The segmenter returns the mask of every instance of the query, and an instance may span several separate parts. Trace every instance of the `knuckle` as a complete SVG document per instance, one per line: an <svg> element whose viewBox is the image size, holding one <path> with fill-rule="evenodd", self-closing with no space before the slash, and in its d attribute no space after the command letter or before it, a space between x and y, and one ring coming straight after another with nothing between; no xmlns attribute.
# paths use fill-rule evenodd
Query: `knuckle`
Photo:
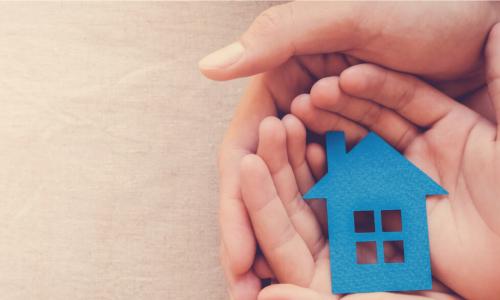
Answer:
<svg viewBox="0 0 500 300"><path fill-rule="evenodd" d="M401 112L410 104L415 97L416 92L418 88L417 85L417 81L411 79L408 84L402 92L398 95L396 104L395 109L396 111Z"/></svg>
<svg viewBox="0 0 500 300"><path fill-rule="evenodd" d="M369 127L373 126L376 124L380 117L383 111L381 107L377 105L373 105L365 112L364 116L360 119L360 123Z"/></svg>
<svg viewBox="0 0 500 300"><path fill-rule="evenodd" d="M250 27L247 32L243 35L242 40L245 41L255 37L271 37L275 35L275 32L279 31L281 24L285 23L288 17L288 10L284 9L280 6L274 6L264 11L255 19Z"/></svg>
<svg viewBox="0 0 500 300"><path fill-rule="evenodd" d="M254 23L254 24L262 29L275 28L279 26L280 22L284 16L283 15L282 10L278 7L275 6L268 9L261 13L256 19Z"/></svg>
<svg viewBox="0 0 500 300"><path fill-rule="evenodd" d="M295 229L291 223L288 223L281 229L280 234L277 235L277 239L271 243L270 242L269 249L269 250L275 252L275 253L279 253L281 248L286 245L290 242L296 237L297 233Z"/></svg>
<svg viewBox="0 0 500 300"><path fill-rule="evenodd" d="M400 137L395 143L395 148L400 150L404 150L410 142L411 141L415 138L416 134L416 133L412 126L408 124L407 123L407 127L403 132Z"/></svg>

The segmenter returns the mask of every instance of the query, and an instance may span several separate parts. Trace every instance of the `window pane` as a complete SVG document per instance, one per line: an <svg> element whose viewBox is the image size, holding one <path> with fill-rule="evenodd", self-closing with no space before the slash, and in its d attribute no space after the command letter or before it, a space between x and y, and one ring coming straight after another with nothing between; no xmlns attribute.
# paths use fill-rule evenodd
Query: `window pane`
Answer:
<svg viewBox="0 0 500 300"><path fill-rule="evenodd" d="M354 222L355 232L374 232L375 230L374 217L374 212L372 211L354 211Z"/></svg>
<svg viewBox="0 0 500 300"><path fill-rule="evenodd" d="M384 247L384 262L387 263L404 263L404 244L402 240L397 240L399 241L384 241L383 245Z"/></svg>
<svg viewBox="0 0 500 300"><path fill-rule="evenodd" d="M401 232L402 230L402 225L401 210L382 210L381 214L382 220L382 231L387 232Z"/></svg>
<svg viewBox="0 0 500 300"><path fill-rule="evenodd" d="M377 257L376 242L372 241L368 241L370 242L356 242L356 247L357 263L360 264L373 264L377 263Z"/></svg>

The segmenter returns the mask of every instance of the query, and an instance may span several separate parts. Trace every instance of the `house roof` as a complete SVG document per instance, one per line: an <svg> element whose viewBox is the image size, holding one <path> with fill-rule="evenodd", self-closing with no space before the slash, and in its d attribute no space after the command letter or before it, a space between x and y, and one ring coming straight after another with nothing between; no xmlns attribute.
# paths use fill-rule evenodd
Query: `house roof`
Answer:
<svg viewBox="0 0 500 300"><path fill-rule="evenodd" d="M361 195L365 197L379 197L383 195L402 195L418 199L427 195L440 195L448 193L441 186L413 164L375 133L371 132L360 141L350 152L346 153L344 132L328 132L326 136L328 172L304 195L304 199L325 198L342 198L337 196Z"/></svg>

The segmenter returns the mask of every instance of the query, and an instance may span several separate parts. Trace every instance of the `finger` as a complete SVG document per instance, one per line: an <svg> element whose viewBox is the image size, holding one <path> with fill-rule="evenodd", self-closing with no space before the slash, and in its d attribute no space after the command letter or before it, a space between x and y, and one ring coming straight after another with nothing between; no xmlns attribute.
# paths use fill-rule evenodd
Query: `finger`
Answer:
<svg viewBox="0 0 500 300"><path fill-rule="evenodd" d="M275 278L275 276L272 270L264 256L260 255L258 255L255 260L253 267L254 271L257 276L262 279L266 279Z"/></svg>
<svg viewBox="0 0 500 300"><path fill-rule="evenodd" d="M226 152L226 160L224 170L220 177L220 184L221 188L220 195L220 207L221 241L222 247L225 249L224 254L227 260L228 273L241 274L246 273L250 268L255 252L256 244L251 227L250 221L243 203L239 189L240 184L238 173L234 172L234 168L245 154L243 151L229 150L227 144L222 147L226 147L221 154L226 151L232 151L231 156Z"/></svg>
<svg viewBox="0 0 500 300"><path fill-rule="evenodd" d="M283 112L287 113L290 109L290 104L295 96L309 91L313 83L319 78L327 76L339 75L344 69L348 67L347 63L341 54L332 53L334 54L321 55L299 56L294 59L289 60L278 67L268 71L261 75L262 79L262 84L267 87L275 102L277 107Z"/></svg>
<svg viewBox="0 0 500 300"><path fill-rule="evenodd" d="M286 115L282 120L286 133L287 149L288 158L296 179L299 190L303 194L313 186L315 182L308 165L306 161L306 129L299 119L292 115Z"/></svg>
<svg viewBox="0 0 500 300"><path fill-rule="evenodd" d="M496 117L496 113L492 102L489 95L488 88L484 87L467 96L461 103L466 106L480 115L485 118L493 124L497 123Z"/></svg>
<svg viewBox="0 0 500 300"><path fill-rule="evenodd" d="M308 164L306 160L306 129L299 119L292 115L286 115L282 120L286 131L287 149L289 160L301 194L304 194L314 185L315 181ZM308 200L307 202L311 208L324 234L327 225L326 214L324 200ZM312 252L313 256L316 256L317 252L323 247L324 241L322 233L316 245L312 246Z"/></svg>
<svg viewBox="0 0 500 300"><path fill-rule="evenodd" d="M323 177L326 172L326 155L321 145L316 143L312 143L307 145L306 152L306 159L313 175L317 181ZM315 213L319 223L320 223L324 236L328 236L328 227L326 207L326 201L317 199L312 199L307 202L315 206Z"/></svg>
<svg viewBox="0 0 500 300"><path fill-rule="evenodd" d="M324 110L327 110L341 115L364 126L377 133L391 144L395 146L398 150L403 151L419 133L417 128L405 119L393 111L371 101L349 95L342 91L339 84L339 77L326 77L315 83L311 90L310 97L313 105Z"/></svg>
<svg viewBox="0 0 500 300"><path fill-rule="evenodd" d="M344 70L351 65L350 61L346 59L346 56L340 53L327 53L329 54L316 55L318 54L296 56L296 60L313 78L315 82L320 78L331 76L338 76Z"/></svg>
<svg viewBox="0 0 500 300"><path fill-rule="evenodd" d="M262 83L260 76L256 76L251 81L237 109L234 117L227 131L220 149L218 165L220 174L220 200L219 217L221 229L221 242L225 248L225 253L229 270L236 275L244 274L251 268L255 255L256 243L247 212L241 198L239 171L241 160L246 154L256 151L258 140L258 128L261 120L270 115L276 114L272 98Z"/></svg>
<svg viewBox="0 0 500 300"><path fill-rule="evenodd" d="M341 54L333 53L324 55L314 55L298 56L294 59L291 59L277 67L262 74L263 80L274 98L277 105L282 112L288 113L290 109L290 104L295 96L304 93L309 92L312 85L319 78L327 76L337 76L349 66Z"/></svg>
<svg viewBox="0 0 500 300"><path fill-rule="evenodd" d="M320 144L315 143L311 143L307 145L306 154L306 159L316 180L319 181L323 177L326 172L326 154L323 148ZM316 204L319 208L317 212L315 212L320 223L325 237L328 237L328 221L327 216L326 201L317 199L312 199L307 201L311 203L319 203Z"/></svg>
<svg viewBox="0 0 500 300"><path fill-rule="evenodd" d="M299 190L293 169L289 162L287 150L287 132L282 122L278 119L274 117L269 117L262 121L259 130L259 143L257 153L263 159L270 171L278 194L294 227L305 242L312 254L315 255L323 245L324 241L320 225L317 221L314 213L303 199ZM305 140L305 131L303 137Z"/></svg>
<svg viewBox="0 0 500 300"><path fill-rule="evenodd" d="M313 83L316 81L304 67L299 60L295 59L286 62L274 69L268 71L260 75L262 78L262 84L266 86L273 97L275 103L279 110L285 113L289 111L291 102L296 95L309 91Z"/></svg>
<svg viewBox="0 0 500 300"><path fill-rule="evenodd" d="M443 119L452 111L461 111L467 108L423 82L413 77L408 75L387 70L377 66L369 64L363 64L354 66L345 70L340 76L340 86L343 91L349 95L370 100L395 111L403 117L418 126L425 127L429 127Z"/></svg>
<svg viewBox="0 0 500 300"><path fill-rule="evenodd" d="M325 134L327 131L336 130L344 131L348 145L351 146L354 144L367 134L366 129L359 125L339 115L317 108L311 103L310 96L306 94L295 97L292 103L291 108L292 113L300 119L306 126L306 127L315 132L321 134Z"/></svg>
<svg viewBox="0 0 500 300"><path fill-rule="evenodd" d="M491 100L494 107L495 114L496 116L496 120L499 120L500 114L500 23L497 23L492 29L489 34L489 36L485 51L486 59L486 72L488 91ZM496 139L499 139L498 133L499 125L497 125L497 134Z"/></svg>
<svg viewBox="0 0 500 300"><path fill-rule="evenodd" d="M293 283L302 286L307 286L311 280L314 269L314 261L304 240L299 236L291 222L274 186L273 181L265 163L258 155L249 154L243 159L241 165L241 186L243 199L251 219L254 231L260 246L267 260L280 282Z"/></svg>
<svg viewBox="0 0 500 300"><path fill-rule="evenodd" d="M481 68L473 72L469 73L466 77L457 79L447 80L431 81L427 81L428 83L436 88L444 94L454 99L458 99L484 86L486 81L485 78L484 70Z"/></svg>
<svg viewBox="0 0 500 300"><path fill-rule="evenodd" d="M224 251L221 251L221 259L223 263L229 289L233 295L249 295L250 299L260 290L260 285L252 278L251 269L255 255L256 243L247 212L241 197L240 180L239 176L241 159L248 153L255 152L258 141L258 127L262 119L266 116L276 114L275 107L271 96L261 81L261 76L256 76L251 80L248 88L242 99L227 131L219 152L220 200L219 217L221 232L221 244ZM252 287L255 291L251 292ZM243 297L240 299L248 299Z"/></svg>
<svg viewBox="0 0 500 300"><path fill-rule="evenodd" d="M326 172L326 154L323 148L320 144L314 143L310 143L312 144L308 144L306 152L306 158L313 174L316 180L317 181L323 177Z"/></svg>
<svg viewBox="0 0 500 300"><path fill-rule="evenodd" d="M222 245L220 253L222 266L227 280L227 284L228 292L232 299L236 299L249 300L255 299L257 295L261 288L261 284L259 279L254 272L250 270L242 274L235 274L231 269L228 263L228 257L223 246Z"/></svg>
<svg viewBox="0 0 500 300"><path fill-rule="evenodd" d="M298 286L290 284L276 284L265 288L260 292L258 296L258 300L292 300L337 300L341 298L337 295L320 293L314 290L309 288L305 288Z"/></svg>
<svg viewBox="0 0 500 300"><path fill-rule="evenodd" d="M218 80L223 80L256 74L273 68L283 63L294 55L338 52L352 48L355 44L366 37L362 34L351 34L357 27L357 22L361 19L358 13L353 13L352 5L341 3L332 4L326 3L296 3L292 2L272 7L260 14L242 36L240 40L205 57L199 63L199 68L207 77Z"/></svg>

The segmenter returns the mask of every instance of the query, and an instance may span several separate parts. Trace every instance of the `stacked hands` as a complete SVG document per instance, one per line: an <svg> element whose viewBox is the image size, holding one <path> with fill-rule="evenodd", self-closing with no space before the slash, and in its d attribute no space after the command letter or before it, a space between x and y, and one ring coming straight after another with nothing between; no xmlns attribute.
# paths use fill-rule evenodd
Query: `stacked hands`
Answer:
<svg viewBox="0 0 500 300"><path fill-rule="evenodd" d="M288 3L270 9L257 18L241 40L203 59L200 64L203 73L210 78L222 80L255 74L226 135L220 153L221 189L220 217L222 232L221 257L228 281L230 295L236 299L457 299L499 299L500 289L500 149L497 120L500 116L500 25L496 25L500 11L495 3L412 4L320 3ZM321 135L330 130L344 131L350 148L370 131L376 132L449 192L448 196L427 197L427 208L433 280L433 290L410 293L379 293L332 295L331 290L325 204L321 200L305 201L301 197L325 172L325 150L311 134ZM264 287L262 279L271 279L273 284ZM401 255L395 247L388 255ZM362 254L369 257L375 255L367 251Z"/></svg>

